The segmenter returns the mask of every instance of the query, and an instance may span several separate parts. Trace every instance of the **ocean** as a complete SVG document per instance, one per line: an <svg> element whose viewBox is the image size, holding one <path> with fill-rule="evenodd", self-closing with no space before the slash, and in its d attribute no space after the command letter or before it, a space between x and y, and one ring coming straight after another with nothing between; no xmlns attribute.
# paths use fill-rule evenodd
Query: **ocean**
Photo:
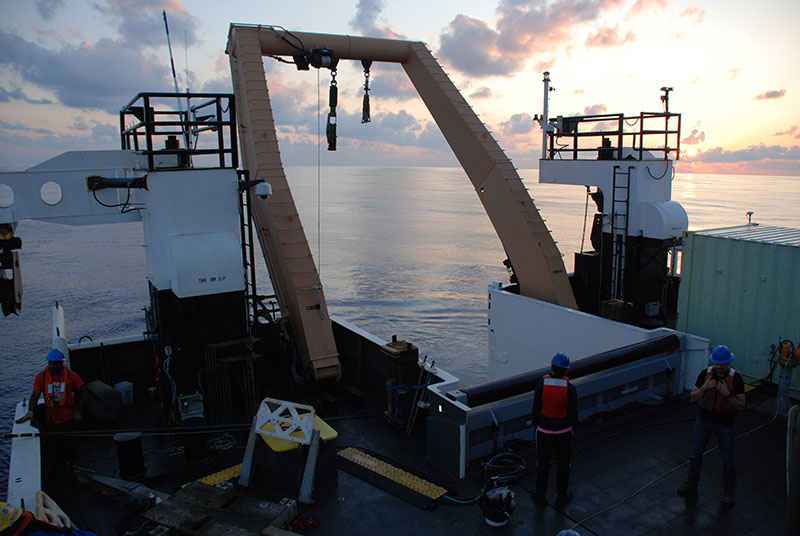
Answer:
<svg viewBox="0 0 800 536"><path fill-rule="evenodd" d="M289 166L286 170L314 257L318 264L330 312L387 340L393 335L411 341L438 366L462 378L465 386L487 380L486 287L493 281L506 281L503 249L468 179L460 168L419 168L337 167ZM9 432L16 402L30 395L34 374L43 368L45 354L50 349L51 307L57 300L65 310L67 338L71 344L86 336L95 339L141 333L144 328L144 309L148 303L142 229L138 223L77 227L23 220L16 229L23 242L21 260L24 295L21 316L0 317L0 359L4 368L0 388L0 431ZM691 230L747 224L747 212L752 210L754 223L800 228L800 177L678 174L673 183L673 199L683 204L689 215ZM563 255L567 269L572 270L572 255L581 248L586 200L584 187L538 184L536 170L519 170ZM5 497L9 440L0 441L0 498ZM263 259L259 264L259 293L270 290ZM595 204L589 201L585 248L589 250L588 235Z"/></svg>

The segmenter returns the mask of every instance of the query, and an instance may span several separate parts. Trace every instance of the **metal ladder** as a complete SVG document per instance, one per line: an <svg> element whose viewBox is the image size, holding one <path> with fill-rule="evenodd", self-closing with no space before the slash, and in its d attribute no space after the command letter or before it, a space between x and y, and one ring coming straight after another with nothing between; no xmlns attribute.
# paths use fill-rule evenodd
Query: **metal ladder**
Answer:
<svg viewBox="0 0 800 536"><path fill-rule="evenodd" d="M611 299L624 299L624 282L626 258L626 246L628 234L629 197L631 173L633 166L628 166L627 171L621 171L621 167L614 165L613 170L613 178L611 214L612 252Z"/></svg>
<svg viewBox="0 0 800 536"><path fill-rule="evenodd" d="M245 283L245 298L248 302L247 313L247 328L248 334L252 335L251 331L251 327L257 319L259 303L257 297L255 265L253 222L251 215L251 197L250 188L239 188L240 220L242 255ZM242 178L246 183L247 179L247 173Z"/></svg>

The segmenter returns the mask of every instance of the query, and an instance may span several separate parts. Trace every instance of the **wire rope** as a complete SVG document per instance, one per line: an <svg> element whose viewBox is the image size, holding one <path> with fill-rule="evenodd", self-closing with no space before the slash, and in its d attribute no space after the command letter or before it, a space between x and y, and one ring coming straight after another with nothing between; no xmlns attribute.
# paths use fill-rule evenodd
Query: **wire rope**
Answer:
<svg viewBox="0 0 800 536"><path fill-rule="evenodd" d="M581 242L580 253L582 254L584 249L585 233L588 214L588 206L589 194L590 190L589 186L586 186L586 192L585 207L583 224Z"/></svg>
<svg viewBox="0 0 800 536"><path fill-rule="evenodd" d="M318 275L321 281L321 150L320 146L321 128L321 108L320 85L320 70L317 68L317 243L317 267Z"/></svg>

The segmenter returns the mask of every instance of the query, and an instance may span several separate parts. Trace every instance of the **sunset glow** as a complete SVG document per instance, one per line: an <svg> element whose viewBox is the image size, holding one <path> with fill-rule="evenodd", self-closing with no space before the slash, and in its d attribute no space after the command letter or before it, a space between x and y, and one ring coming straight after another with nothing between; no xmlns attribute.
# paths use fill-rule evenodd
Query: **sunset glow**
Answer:
<svg viewBox="0 0 800 536"><path fill-rule="evenodd" d="M231 91L228 60L224 52L230 22L280 25L291 30L424 40L517 167L537 167L541 134L532 117L542 111L541 71L552 72L551 116L601 112L633 114L661 110L659 87L671 86L670 110L682 114L682 153L677 171L800 176L800 38L794 27L800 18L800 2L776 0L766 6L742 1L562 0L425 2L414 0L309 1L299 8L288 2L228 2L163 0L38 0L30 2L3 2L0 32L0 167L9 170L24 169L67 150L118 148L118 110L138 92L174 90L161 11L168 15L179 86L196 91ZM321 156L324 165L457 165L445 142L399 65L374 65L370 74L372 123L360 125L363 74L361 64L345 61L339 68L339 151ZM318 106L325 112L330 72L297 72L293 67L264 58L279 130L282 155L287 165L317 162Z"/></svg>

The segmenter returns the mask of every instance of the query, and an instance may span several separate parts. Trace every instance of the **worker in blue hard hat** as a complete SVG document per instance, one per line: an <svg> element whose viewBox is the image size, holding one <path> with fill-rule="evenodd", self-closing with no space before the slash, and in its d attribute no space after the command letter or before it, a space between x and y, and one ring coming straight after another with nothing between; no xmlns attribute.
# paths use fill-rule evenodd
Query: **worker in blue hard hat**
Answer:
<svg viewBox="0 0 800 536"><path fill-rule="evenodd" d="M59 428L73 420L80 392L84 384L79 375L66 366L64 353L57 349L51 349L46 358L47 367L36 375L27 413L16 422L21 423L35 418L39 426L43 425L50 430ZM41 394L44 394L44 422L34 416Z"/></svg>
<svg viewBox="0 0 800 536"><path fill-rule="evenodd" d="M551 359L551 374L545 376L535 384L532 414L532 423L535 428L538 466L533 500L542 505L547 504L546 494L548 485L550 460L554 452L557 466L556 489L557 493L555 506L560 509L564 508L573 497L568 490L571 461L573 426L578 424L577 394L575 388L570 382L566 374L570 364L569 358L564 353L558 353Z"/></svg>
<svg viewBox="0 0 800 536"><path fill-rule="evenodd" d="M60 468L52 475L57 478L68 478L71 471L61 471L62 467L69 469L76 456L76 446L69 436L64 434L71 432L75 427L75 415L80 402L84 383L78 374L66 367L64 352L53 348L46 356L47 367L36 375L26 414L15 422L20 423L33 419L35 427L52 436L48 437L42 436L42 452L53 459L53 467ZM37 404L43 394L44 404Z"/></svg>
<svg viewBox="0 0 800 536"><path fill-rule="evenodd" d="M723 464L723 505L729 507L735 505L735 485L736 481L734 457L734 418L736 412L746 408L743 378L730 366L735 357L727 346L720 345L715 347L709 356L709 367L700 371L690 395L692 401L699 405L699 413L693 429L689 471L685 482L677 490L679 496L692 496L696 494L701 472L704 450L711 435L716 436Z"/></svg>

